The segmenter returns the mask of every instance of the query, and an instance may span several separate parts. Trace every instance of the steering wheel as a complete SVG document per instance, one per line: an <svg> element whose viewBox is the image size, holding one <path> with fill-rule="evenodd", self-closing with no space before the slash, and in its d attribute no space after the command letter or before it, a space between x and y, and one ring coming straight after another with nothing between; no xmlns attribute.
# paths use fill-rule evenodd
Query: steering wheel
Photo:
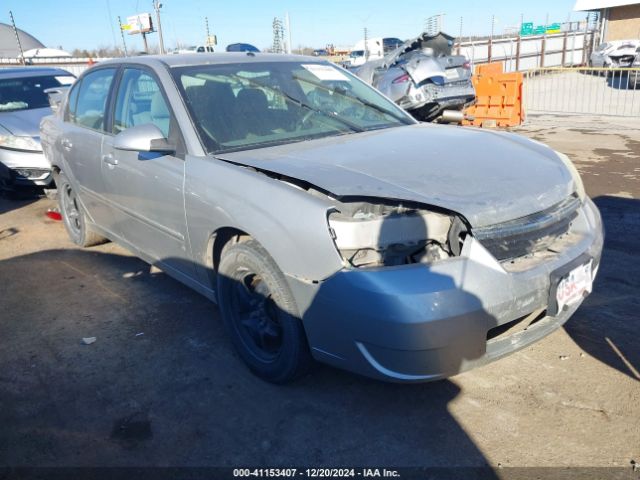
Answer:
<svg viewBox="0 0 640 480"><path fill-rule="evenodd" d="M308 110L302 117L299 124L301 128L299 129L304 129L308 126L308 122L311 117L314 113L317 113L313 110L309 109Z"/></svg>
<svg viewBox="0 0 640 480"><path fill-rule="evenodd" d="M360 120L365 119L365 117L368 112L368 110L360 108L354 105L352 105L339 112L340 114L351 118Z"/></svg>

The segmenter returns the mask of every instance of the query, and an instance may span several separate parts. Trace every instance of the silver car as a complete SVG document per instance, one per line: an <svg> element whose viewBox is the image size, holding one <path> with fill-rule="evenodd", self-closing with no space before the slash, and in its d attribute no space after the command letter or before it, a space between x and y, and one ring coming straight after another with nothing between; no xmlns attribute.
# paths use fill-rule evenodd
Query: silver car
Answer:
<svg viewBox="0 0 640 480"><path fill-rule="evenodd" d="M589 66L594 67L615 68L630 67L636 54L636 50L640 45L640 40L622 40L620 41L613 41L600 44L591 54L589 60Z"/></svg>
<svg viewBox="0 0 640 480"><path fill-rule="evenodd" d="M53 179L51 165L42 153L39 135L39 126L43 117L51 113L48 97L46 91L50 89L55 90L70 85L76 78L65 70L50 68L28 67L0 69L0 187L11 188L18 186L49 186Z"/></svg>
<svg viewBox="0 0 640 480"><path fill-rule="evenodd" d="M85 247L110 238L217 303L236 351L255 374L273 382L286 382L306 372L313 359L379 379L408 382L439 379L504 356L544 337L567 321L590 291L599 265L603 238L600 217L569 158L539 143L512 134L420 123L349 72L317 58L251 53L151 56L103 62L82 74L56 115L45 118L41 127L43 148L56 170L60 206L67 231L74 242Z"/></svg>
<svg viewBox="0 0 640 480"><path fill-rule="evenodd" d="M455 116L461 119L463 109L473 104L476 98L472 80L472 74L469 61L462 55L452 55L452 49L455 38L441 32L434 36L424 33L418 37L407 41L399 47L388 53L381 59L369 61L354 71L356 75L380 91L420 121L431 121L437 119L447 110L460 113Z"/></svg>

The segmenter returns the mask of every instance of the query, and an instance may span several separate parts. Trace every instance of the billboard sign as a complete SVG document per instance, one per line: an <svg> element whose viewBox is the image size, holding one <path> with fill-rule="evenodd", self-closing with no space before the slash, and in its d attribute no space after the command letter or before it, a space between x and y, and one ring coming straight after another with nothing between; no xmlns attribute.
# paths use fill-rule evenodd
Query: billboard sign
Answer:
<svg viewBox="0 0 640 480"><path fill-rule="evenodd" d="M127 18L127 22L121 28L126 31L129 35L136 34L152 32L153 30L153 26L151 16L149 13L143 13L128 17Z"/></svg>

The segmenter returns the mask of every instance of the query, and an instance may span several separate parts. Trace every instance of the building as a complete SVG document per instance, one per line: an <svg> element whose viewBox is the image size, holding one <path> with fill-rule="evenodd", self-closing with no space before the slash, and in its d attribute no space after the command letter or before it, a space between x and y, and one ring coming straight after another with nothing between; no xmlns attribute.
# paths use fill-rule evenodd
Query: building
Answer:
<svg viewBox="0 0 640 480"><path fill-rule="evenodd" d="M0 58L18 58L21 54L16 39L15 33L11 25L0 23ZM27 33L19 29L18 28L18 33L23 52L34 49L42 49L46 47L34 37Z"/></svg>
<svg viewBox="0 0 640 480"><path fill-rule="evenodd" d="M600 30L600 37L602 42L618 40L640 39L640 3L636 0L577 0L574 10L579 11L595 11L599 12L601 21Z"/></svg>
<svg viewBox="0 0 640 480"><path fill-rule="evenodd" d="M70 53L60 49L50 48L36 48L38 49L24 50L24 58L50 58L71 57Z"/></svg>

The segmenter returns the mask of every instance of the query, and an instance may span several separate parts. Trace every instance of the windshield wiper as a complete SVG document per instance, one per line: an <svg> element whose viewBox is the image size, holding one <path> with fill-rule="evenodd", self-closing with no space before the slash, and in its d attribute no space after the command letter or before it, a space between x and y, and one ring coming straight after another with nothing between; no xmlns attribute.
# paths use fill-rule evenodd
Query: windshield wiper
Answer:
<svg viewBox="0 0 640 480"><path fill-rule="evenodd" d="M337 113L324 110L314 107L295 97L279 89L236 75L232 75L232 76L256 86L267 89L281 96L300 107L307 109L313 112L338 121L349 128L351 130L358 133L366 131L365 129L354 123L339 116Z"/></svg>
<svg viewBox="0 0 640 480"><path fill-rule="evenodd" d="M401 116L374 103L364 99L343 93L336 91L345 97L349 98L354 99L365 105L374 109L381 113L386 114L399 121L406 125L411 125L414 123L408 118Z"/></svg>
<svg viewBox="0 0 640 480"><path fill-rule="evenodd" d="M301 77L297 75L293 75L294 79L302 81L320 88L329 92L334 92L346 98L353 99L366 106L370 107L379 112L388 115L397 120L407 125L414 124L409 118L400 115L394 112L369 101L346 93L337 88L331 88L318 82Z"/></svg>
<svg viewBox="0 0 640 480"><path fill-rule="evenodd" d="M335 112L320 109L312 106L304 102L299 99L277 89L273 89L289 100L293 103L301 107L329 118L334 119L356 132L361 132L365 131L365 129L354 123L341 117Z"/></svg>

